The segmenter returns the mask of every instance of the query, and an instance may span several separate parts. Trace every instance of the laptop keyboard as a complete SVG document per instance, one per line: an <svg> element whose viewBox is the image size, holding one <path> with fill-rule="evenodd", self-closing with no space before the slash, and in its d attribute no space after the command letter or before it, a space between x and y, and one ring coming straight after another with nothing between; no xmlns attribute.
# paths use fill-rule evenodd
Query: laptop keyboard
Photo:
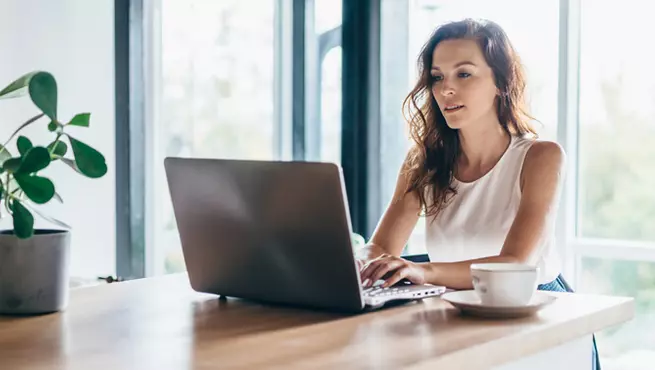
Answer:
<svg viewBox="0 0 655 370"><path fill-rule="evenodd" d="M363 290L363 295L366 296L376 297L389 296L406 293L415 290L424 290L426 287L418 286L400 286L388 287L384 288L379 286L377 287L373 287L367 288Z"/></svg>
<svg viewBox="0 0 655 370"><path fill-rule="evenodd" d="M380 287L372 287L370 288L364 289L363 294L366 296L387 296L410 291L407 288L389 287L384 288Z"/></svg>
<svg viewBox="0 0 655 370"><path fill-rule="evenodd" d="M420 299L435 296L441 294L445 289L444 287L425 285L415 285L408 282L402 282L393 286L385 288L378 284L375 284L371 287L367 288L363 288L362 293L366 304L371 307L376 307L384 304L387 302L397 300L409 300Z"/></svg>

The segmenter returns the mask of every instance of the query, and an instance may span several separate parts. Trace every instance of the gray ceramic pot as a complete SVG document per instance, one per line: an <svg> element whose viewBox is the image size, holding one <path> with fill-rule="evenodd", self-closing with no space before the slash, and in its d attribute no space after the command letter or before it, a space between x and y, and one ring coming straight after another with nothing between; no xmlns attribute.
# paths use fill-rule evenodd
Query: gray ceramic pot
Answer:
<svg viewBox="0 0 655 370"><path fill-rule="evenodd" d="M0 231L0 314L11 314L26 315L50 313L63 310L68 305L69 285L70 232L66 230L54 230L36 229L33 237L26 239L20 239L13 235L12 231Z"/></svg>

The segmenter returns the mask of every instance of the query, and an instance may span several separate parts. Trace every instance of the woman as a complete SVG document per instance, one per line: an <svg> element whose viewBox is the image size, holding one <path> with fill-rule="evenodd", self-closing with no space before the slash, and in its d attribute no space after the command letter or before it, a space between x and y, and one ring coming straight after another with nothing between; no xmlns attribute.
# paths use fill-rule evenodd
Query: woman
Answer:
<svg viewBox="0 0 655 370"><path fill-rule="evenodd" d="M487 21L464 20L443 25L436 30L422 49L418 62L420 76L416 85L405 100L404 107L414 144L407 156L399 174L394 195L370 240L358 253L365 288L383 278L386 287L405 279L417 284L429 283L457 289L472 289L469 265L482 262L518 262L537 265L540 271L539 288L544 290L571 291L560 276L560 261L554 241L554 228L565 168L565 153L557 143L539 140L524 105L525 78L520 61L505 33L497 24ZM416 263L403 259L400 255L421 213L427 217L427 247L431 263ZM594 342L594 368L599 368Z"/></svg>

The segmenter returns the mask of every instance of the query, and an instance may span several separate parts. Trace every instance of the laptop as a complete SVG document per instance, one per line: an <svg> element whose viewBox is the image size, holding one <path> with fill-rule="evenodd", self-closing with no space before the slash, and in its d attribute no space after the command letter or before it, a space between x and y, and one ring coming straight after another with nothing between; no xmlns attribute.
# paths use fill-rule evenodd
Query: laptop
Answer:
<svg viewBox="0 0 655 370"><path fill-rule="evenodd" d="M383 289L379 285L364 290L354 256L351 235L352 231L342 171L338 165L330 163L210 159L167 157L164 162L166 175L186 266L192 288L197 291L270 303L349 312L356 312L383 306L390 302L404 302L442 294L445 290L443 286L402 284Z"/></svg>

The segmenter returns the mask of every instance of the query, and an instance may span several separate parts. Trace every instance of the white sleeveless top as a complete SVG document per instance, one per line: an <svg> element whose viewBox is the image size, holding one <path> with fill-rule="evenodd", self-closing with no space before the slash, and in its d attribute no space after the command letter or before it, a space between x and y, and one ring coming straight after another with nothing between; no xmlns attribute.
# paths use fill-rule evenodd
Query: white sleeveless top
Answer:
<svg viewBox="0 0 655 370"><path fill-rule="evenodd" d="M437 216L426 218L427 251L432 262L451 262L498 255L519 208L521 198L520 177L524 159L534 140L512 136L509 146L497 164L486 174L474 182L463 182L453 179L453 185L457 191L445 208ZM561 262L556 248L554 231L556 211L550 217L543 237L528 262L539 267L539 285L556 279L561 269Z"/></svg>

